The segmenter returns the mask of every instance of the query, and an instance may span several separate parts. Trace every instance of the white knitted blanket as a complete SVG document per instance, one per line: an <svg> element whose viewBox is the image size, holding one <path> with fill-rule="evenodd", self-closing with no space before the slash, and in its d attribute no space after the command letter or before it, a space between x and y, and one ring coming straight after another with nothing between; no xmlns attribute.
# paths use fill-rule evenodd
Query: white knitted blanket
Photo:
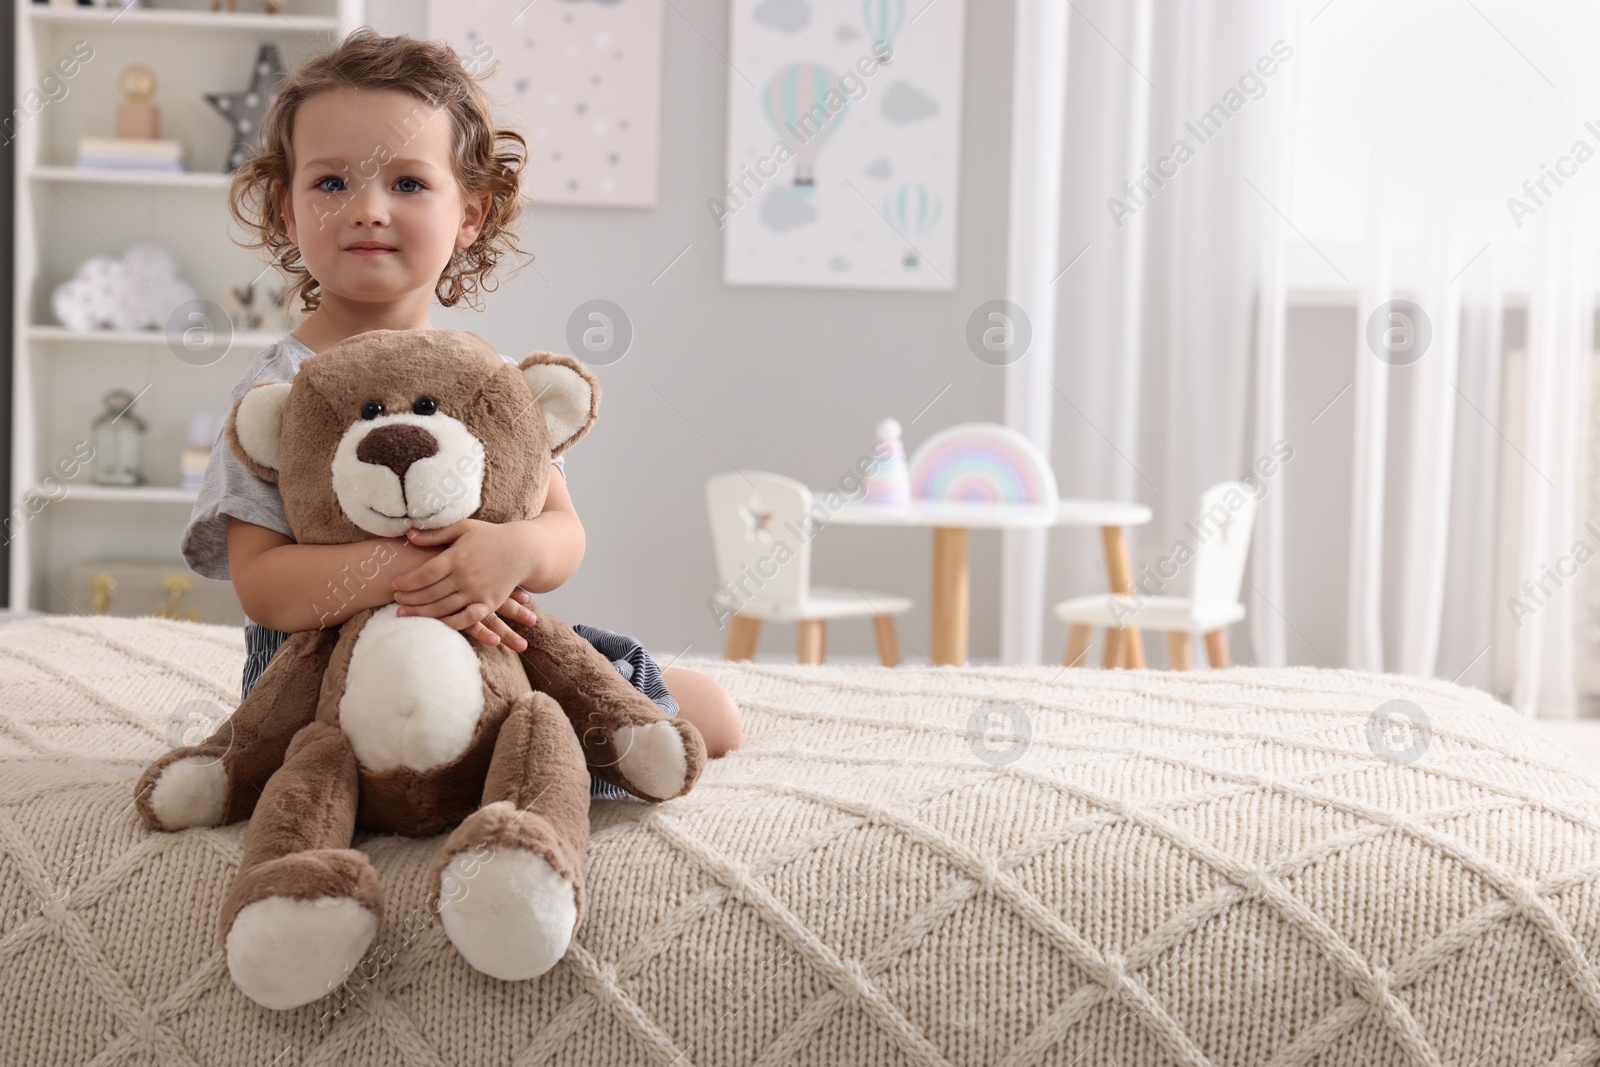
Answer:
<svg viewBox="0 0 1600 1067"><path fill-rule="evenodd" d="M745 712L744 748L709 765L694 793L656 808L631 800L593 802L589 917L561 964L531 983L502 983L468 968L422 909L428 865L440 841L361 835L388 895L389 931L341 993L288 1014L258 1008L233 988L216 935L217 908L240 859L244 825L166 835L146 831L130 806L132 783L149 759L235 705L245 650L238 629L152 619L56 616L0 628L0 1065L738 1065L1293 1065L1594 1064L1600 1056L1600 784L1492 698L1439 682L1308 669L1170 673L1014 668L803 667L692 661L728 686ZM1380 706L1426 724L1410 736L1373 718Z"/></svg>

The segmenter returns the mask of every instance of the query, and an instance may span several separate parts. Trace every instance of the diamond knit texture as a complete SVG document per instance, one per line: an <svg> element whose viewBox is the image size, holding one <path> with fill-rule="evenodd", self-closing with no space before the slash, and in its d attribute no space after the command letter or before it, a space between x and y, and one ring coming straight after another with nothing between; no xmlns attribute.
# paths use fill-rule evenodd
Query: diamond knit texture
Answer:
<svg viewBox="0 0 1600 1067"><path fill-rule="evenodd" d="M217 909L241 859L245 824L164 834L146 831L131 804L142 767L170 747L202 738L236 703L245 651L239 629L155 618L48 616L0 627L0 1065L640 1065L724 1067L1083 1064L1295 1066L1600 1063L1600 780L1488 694L1432 680L1302 668L1169 672L1017 667L814 666L679 659L725 684L744 713L744 746L710 763L690 795L660 805L595 799L586 875L591 909L562 962L531 982L499 982L467 966L426 911L428 865L443 839L357 834L385 889L386 931L341 989L289 1013L258 1008L233 987L216 933Z"/></svg>

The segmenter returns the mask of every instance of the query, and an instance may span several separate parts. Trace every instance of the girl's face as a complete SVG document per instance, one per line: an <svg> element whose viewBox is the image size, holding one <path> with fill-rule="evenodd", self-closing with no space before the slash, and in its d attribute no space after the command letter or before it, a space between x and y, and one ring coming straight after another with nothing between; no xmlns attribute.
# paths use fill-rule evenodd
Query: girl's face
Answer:
<svg viewBox="0 0 1600 1067"><path fill-rule="evenodd" d="M403 92L348 89L326 91L303 101L295 117L291 148L293 171L285 211L288 233L324 295L357 302L390 302L421 292L432 293L455 248L468 248L478 235L490 197L470 203L456 181L452 159L452 120L449 114Z"/></svg>

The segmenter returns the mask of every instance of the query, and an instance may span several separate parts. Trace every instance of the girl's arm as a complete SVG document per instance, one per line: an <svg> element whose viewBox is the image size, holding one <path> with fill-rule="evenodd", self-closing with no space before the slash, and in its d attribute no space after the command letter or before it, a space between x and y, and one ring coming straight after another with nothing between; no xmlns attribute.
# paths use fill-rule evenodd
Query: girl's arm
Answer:
<svg viewBox="0 0 1600 1067"><path fill-rule="evenodd" d="M523 558L526 562L526 572L520 586L534 593L548 592L565 583L581 563L586 545L586 536L567 489L564 476L553 464L549 488L542 513L530 520L522 520L505 524L517 529L523 536Z"/></svg>
<svg viewBox="0 0 1600 1067"><path fill-rule="evenodd" d="M335 626L361 610L383 606L393 600L392 577L420 565L435 554L434 550L411 545L402 537L372 539L340 545L301 545L276 531L231 516L227 516L229 572L236 594L247 616L263 626L282 631L295 632Z"/></svg>
<svg viewBox="0 0 1600 1067"><path fill-rule="evenodd" d="M394 579L395 599L401 603L400 614L420 614L456 624L471 606L497 602L518 585L537 593L551 592L573 575L584 557L584 529L570 495L566 491L566 476L552 470L549 489L538 517L506 523L487 523L472 517L434 530L405 531L413 547L444 547L433 559Z"/></svg>
<svg viewBox="0 0 1600 1067"><path fill-rule="evenodd" d="M395 600L391 580L438 555L441 549L413 546L401 538L377 538L341 545L301 545L275 531L228 515L229 573L245 614L261 625L290 633L336 626L361 610L385 606ZM528 593L516 589L493 613L455 627L485 645L505 640L520 652L526 642L509 628L508 621L531 627L537 619L527 606Z"/></svg>

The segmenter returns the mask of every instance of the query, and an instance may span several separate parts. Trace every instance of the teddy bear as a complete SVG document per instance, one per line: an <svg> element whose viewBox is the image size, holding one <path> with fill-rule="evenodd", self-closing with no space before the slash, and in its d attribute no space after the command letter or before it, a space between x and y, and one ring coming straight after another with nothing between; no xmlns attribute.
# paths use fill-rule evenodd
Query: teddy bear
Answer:
<svg viewBox="0 0 1600 1067"><path fill-rule="evenodd" d="M665 714L569 625L535 607L534 626L511 625L527 642L526 651L482 643L432 617L400 616L392 603L287 639L241 705L206 740L155 759L139 778L134 803L153 831L218 826L249 818L241 866L221 906L219 928L231 977L245 995L266 1008L287 1009L315 1001L340 985L383 931L383 893L368 857L351 846L355 829L422 837L450 831L431 863L430 910L467 964L497 979L520 980L540 976L561 959L584 918L590 772L651 804L688 793L705 765L706 747L692 723ZM531 518L544 507L552 461L586 434L598 415L599 383L572 357L540 351L514 364L473 332L429 329L367 331L305 358L292 381L257 383L235 402L223 427L228 446L250 470L279 486L289 524L299 544L341 544L445 526L467 516L494 523ZM352 579L384 581L382 544Z"/></svg>

